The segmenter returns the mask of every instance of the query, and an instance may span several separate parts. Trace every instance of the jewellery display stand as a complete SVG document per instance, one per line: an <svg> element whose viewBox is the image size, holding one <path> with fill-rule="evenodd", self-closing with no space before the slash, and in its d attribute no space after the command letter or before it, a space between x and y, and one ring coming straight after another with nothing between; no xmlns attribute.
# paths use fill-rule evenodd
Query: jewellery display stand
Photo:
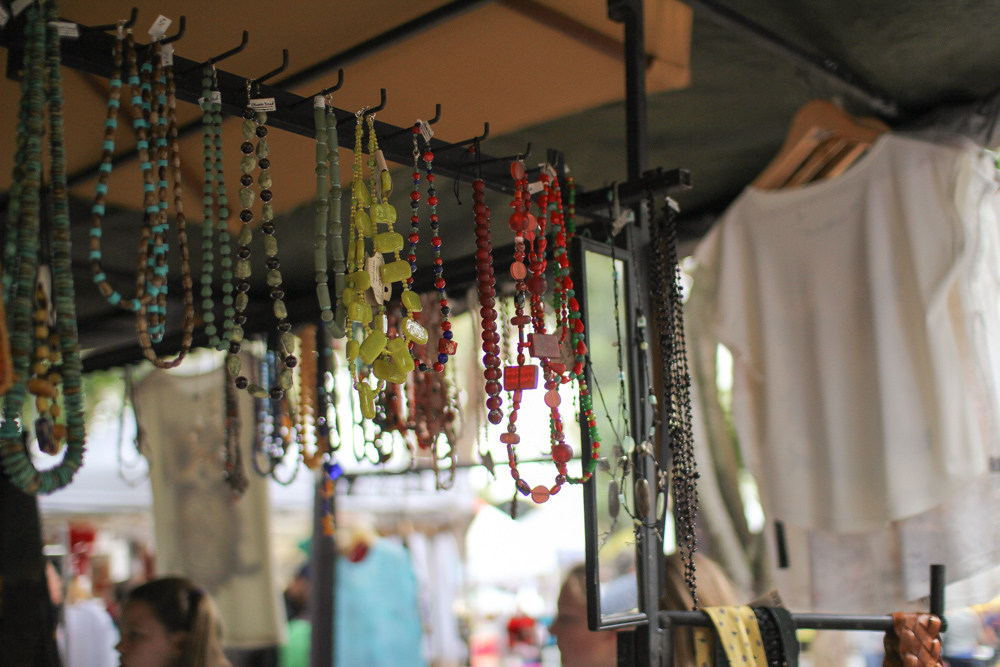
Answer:
<svg viewBox="0 0 1000 667"><path fill-rule="evenodd" d="M628 360L631 436L639 443L653 424L667 421L654 410L666 411L668 401L650 402L647 392L654 379L648 376L650 350L637 344L636 327L650 312L648 251L651 241L649 213L643 205L645 197L691 187L691 175L683 169L648 171L648 134L645 74L647 66L643 19L643 0L608 0L608 16L624 26L625 94L627 182L577 194L576 209L579 216L604 219L608 201L616 194L621 205L633 207L634 219L618 236L616 250L627 265ZM646 667L672 664L671 629L679 625L707 625L707 618L698 612L660 612L659 601L663 578L662 535L665 526L660 522L638 527L636 541L639 612L626 618L603 620L600 612L596 554L587 549L588 618L593 628L634 630L619 634L619 664ZM313 548L322 556L314 570L314 595L318 605L313 642L313 666L331 665L333 650L332 636L333 539L324 536L319 518L322 503L317 497L316 528ZM81 26L80 37L61 42L63 66L105 78L112 77L114 35ZM259 96L274 98L277 110L268 113L268 127L312 138L315 134L314 115L307 98L273 86L259 85ZM800 628L884 630L892 626L891 617L800 614L792 616ZM408 166L414 161L411 130L375 121L385 160ZM477 178L473 170L463 169L462 151L446 150L454 145L432 138L427 147L434 152L434 174L469 182ZM203 94L201 75L203 64L175 55L176 99L195 104ZM484 3L480 1L456 1L390 31L397 40ZM242 114L247 78L217 69L218 90L223 91L221 114L235 116ZM513 194L508 161L481 154L478 171L487 189ZM662 435L651 456L637 456L635 474L655 485L658 470L670 470L670 444ZM138 346L87 357L83 369L94 370L131 363L144 358ZM8 76L16 76L22 47L17 19L0 32L0 45L8 50ZM276 84L287 86L300 85L363 54L351 52L350 56L318 63ZM458 289L475 283L475 262L467 258L449 263L448 286ZM338 145L350 149L354 144L354 112L334 108ZM943 610L943 566L932 568L931 610L940 616ZM319 307L313 299L309 304L289 303L288 316L291 320L318 321ZM422 292L433 286L434 273L429 269L415 276L413 288ZM160 348L163 355L179 349L181 336L166 335ZM495 261L505 266L513 256L512 246L496 250ZM592 527L596 503L586 503L588 532ZM393 41L376 38L364 44L390 45ZM205 345L208 337L196 338L195 345ZM383 89L379 109L387 103ZM261 333L247 328L246 335Z"/></svg>

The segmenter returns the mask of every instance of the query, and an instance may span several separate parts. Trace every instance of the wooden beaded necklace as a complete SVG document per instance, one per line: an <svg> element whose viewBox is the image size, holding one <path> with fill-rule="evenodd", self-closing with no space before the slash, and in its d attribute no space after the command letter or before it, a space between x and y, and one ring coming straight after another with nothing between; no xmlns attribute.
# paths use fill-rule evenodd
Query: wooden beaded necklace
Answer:
<svg viewBox="0 0 1000 667"><path fill-rule="evenodd" d="M151 229L153 236L152 248L155 258L152 272L153 284L158 286L156 317L147 319L145 309L150 306L141 303L137 318L140 343L147 359L159 368L166 369L175 367L181 363L191 347L195 322L193 287L181 186L180 151L176 117L176 93L172 65L164 66L165 94L167 121L163 135L157 139L159 151L158 164L160 184L160 198L158 224ZM168 361L159 357L152 348L152 343L162 339L165 326L165 308L167 292L167 248L166 235L168 224L166 193L166 178L168 165L171 169L173 180L173 195L181 264L182 282L184 294L184 312L182 341L179 353L174 359ZM150 249L148 244L140 247L146 251ZM161 47L158 41L156 51L160 53ZM144 253L140 250L140 263Z"/></svg>
<svg viewBox="0 0 1000 667"><path fill-rule="evenodd" d="M5 287L9 285L9 326L15 379L3 402L3 423L0 427L0 458L11 482L25 493L49 493L68 484L82 463L85 444L82 392L82 367L79 350L71 260L70 225L66 175L59 37L57 28L58 10L54 1L31 4L26 11L24 69L20 115L24 127L22 159L14 173L18 197L16 230L8 235L8 242L16 242L15 250L5 249L4 256L15 260L4 265ZM58 358L62 363L57 377L49 377L62 385L63 413L66 417L66 450L63 460L53 468L40 472L34 467L19 423L31 370L32 334L40 334L32 325L37 275L40 229L42 150L46 105L48 109L51 167L53 300L56 316L54 334L58 336Z"/></svg>
<svg viewBox="0 0 1000 667"><path fill-rule="evenodd" d="M284 299L277 240L274 234L272 195L272 178L270 174L269 145L267 141L267 113L260 111L254 112L250 104L252 82L247 81L248 105L244 113L241 173L240 203L242 207L240 217L243 224L240 234L235 275L240 293L236 300L233 332L227 364L227 369L237 388L244 389L257 398L269 396L274 400L280 400L292 385L293 371L298 359L292 354L295 344ZM283 368L277 375L276 382L268 389L258 384L250 382L246 376L240 374L242 364L238 356L244 334L242 326L246 320L245 311L248 304L249 277L251 273L249 244L252 239L250 223L253 219L252 207L255 201L253 170L260 167L256 183L260 188L262 230L268 271L266 279L279 334L279 358ZM256 147L250 140L257 138Z"/></svg>

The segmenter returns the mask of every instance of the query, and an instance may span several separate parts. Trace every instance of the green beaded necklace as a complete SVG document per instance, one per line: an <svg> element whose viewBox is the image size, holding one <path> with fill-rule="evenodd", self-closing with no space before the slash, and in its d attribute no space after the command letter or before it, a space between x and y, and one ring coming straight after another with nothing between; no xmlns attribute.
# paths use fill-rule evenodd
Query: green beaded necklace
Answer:
<svg viewBox="0 0 1000 667"><path fill-rule="evenodd" d="M224 152L222 135L221 94L218 90L215 66L206 66L203 70L203 151L205 176L203 190L203 266L201 284L202 307L206 333L209 337L209 345L221 350L231 340L233 323L234 309L232 261L228 220L230 214L224 175ZM222 270L222 300L224 311L223 332L220 337L215 323L214 302L212 296L212 284L214 268L214 237L217 233L219 241L220 263Z"/></svg>
<svg viewBox="0 0 1000 667"><path fill-rule="evenodd" d="M56 27L58 12L55 1L42 1L27 8L25 34L25 71L22 86L21 113L25 130L22 168L15 171L19 196L15 251L5 248L4 257L14 256L16 271L5 276L11 292L9 323L12 355L16 380L3 399L3 423L0 427L0 458L11 481L25 493L49 493L68 484L82 463L85 446L85 429L81 387L82 374L75 309L64 141L59 35ZM39 253L42 161L42 148L46 105L48 106L51 168L52 212L52 263L56 329L60 343L62 392L67 430L67 447L63 460L51 470L37 471L25 445L21 421L32 346L32 314Z"/></svg>
<svg viewBox="0 0 1000 667"><path fill-rule="evenodd" d="M250 104L252 82L247 81L248 105L244 113L243 133L240 200L242 208L240 216L243 225L240 235L236 269L237 287L241 293L237 298L232 339L227 360L227 370L237 388L247 390L253 397L280 400L292 385L293 373L297 360L293 353L295 346L284 298L277 242L274 231L269 152L267 139L267 113L253 111ZM278 322L280 344L278 352L283 368L277 375L277 382L268 389L251 381L241 373L242 365L239 355L244 334L242 326L246 320L244 312L248 304L249 277L251 272L249 243L253 239L250 224L253 218L252 208L255 198L252 173L258 166L261 170L257 178L262 204L262 227L268 271L267 278L273 313ZM256 136L258 140L255 147L251 140Z"/></svg>
<svg viewBox="0 0 1000 667"><path fill-rule="evenodd" d="M345 275L346 266L344 249L342 240L340 172L336 118L325 97L317 95L314 99L314 119L316 130L317 189L315 225L315 252L314 257L318 297L321 313L321 319L333 338L343 338L346 334L346 304L339 298L335 311L332 305L327 272L328 267L327 250L328 239L332 239L331 251L334 271L334 293L340 295L346 286Z"/></svg>

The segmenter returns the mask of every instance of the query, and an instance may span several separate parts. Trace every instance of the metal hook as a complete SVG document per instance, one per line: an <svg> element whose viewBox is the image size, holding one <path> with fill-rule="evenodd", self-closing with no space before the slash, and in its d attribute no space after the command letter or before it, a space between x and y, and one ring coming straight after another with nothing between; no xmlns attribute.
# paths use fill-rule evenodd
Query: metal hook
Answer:
<svg viewBox="0 0 1000 667"><path fill-rule="evenodd" d="M110 24L95 26L79 26L88 30L97 31L117 30L120 26L122 30L130 29L136 24L138 15L138 7L132 7L130 17L127 21Z"/></svg>
<svg viewBox="0 0 1000 667"><path fill-rule="evenodd" d="M342 68L338 70L338 81L334 86L327 88L313 95L304 97L300 100L290 105L289 109L294 109L318 96L326 96L340 89L344 82L344 71Z"/></svg>
<svg viewBox="0 0 1000 667"><path fill-rule="evenodd" d="M385 141L404 134L413 134L419 131L419 124L417 122L412 126L387 136L382 139ZM434 125L440 120L441 114L441 104L436 104L436 112L433 118L425 122L429 125Z"/></svg>
<svg viewBox="0 0 1000 667"><path fill-rule="evenodd" d="M289 62L289 52L287 48L282 50L283 58L282 65L262 76L256 78L255 81L258 86L265 81L283 72L288 68Z"/></svg>
<svg viewBox="0 0 1000 667"><path fill-rule="evenodd" d="M490 126L488 122L484 122L484 133L480 136L459 142L453 143L436 149L435 152L440 153L441 151L460 146L469 146L477 141L482 142L486 140L490 133Z"/></svg>
<svg viewBox="0 0 1000 667"><path fill-rule="evenodd" d="M200 71L207 67L212 66L219 62L239 53L245 50L248 44L249 38L249 33L244 29L241 42L238 46L223 53L213 57L202 63L182 73L180 76L183 76L191 72Z"/></svg>
<svg viewBox="0 0 1000 667"><path fill-rule="evenodd" d="M349 116L338 120L337 124L338 128L339 126L352 121L356 122L381 110L386 106L386 91L383 87L381 90L381 100L379 105L375 107L366 107L353 116Z"/></svg>
<svg viewBox="0 0 1000 667"><path fill-rule="evenodd" d="M366 116L373 115L378 112L384 109L386 105L386 89L382 88L380 91L380 103L378 106L370 108L362 115Z"/></svg>
<svg viewBox="0 0 1000 667"><path fill-rule="evenodd" d="M528 141L526 149L523 153L519 153L515 155L505 157L493 158L480 162L483 164L488 164L498 162L502 162L519 161L530 156L532 152L532 142Z"/></svg>
<svg viewBox="0 0 1000 667"><path fill-rule="evenodd" d="M160 40L160 44L164 45L176 42L182 38L186 31L186 17L182 15L179 19L178 32L174 35Z"/></svg>

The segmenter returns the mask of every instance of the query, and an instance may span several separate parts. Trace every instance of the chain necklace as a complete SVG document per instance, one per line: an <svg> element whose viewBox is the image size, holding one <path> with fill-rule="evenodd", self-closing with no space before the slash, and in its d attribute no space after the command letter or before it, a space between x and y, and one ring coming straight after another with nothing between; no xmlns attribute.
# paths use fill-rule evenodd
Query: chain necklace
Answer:
<svg viewBox="0 0 1000 667"><path fill-rule="evenodd" d="M691 420L690 375L686 350L683 313L683 289L677 251L677 234L676 211L669 197L661 215L657 215L655 200L651 192L647 197L652 231L650 262L652 283L652 304L659 340L660 357L663 368L665 406L672 453L672 469L671 473L678 548L684 565L684 575L696 609L698 604L694 554L697 548L696 523L698 504L697 480L699 475L695 458Z"/></svg>

